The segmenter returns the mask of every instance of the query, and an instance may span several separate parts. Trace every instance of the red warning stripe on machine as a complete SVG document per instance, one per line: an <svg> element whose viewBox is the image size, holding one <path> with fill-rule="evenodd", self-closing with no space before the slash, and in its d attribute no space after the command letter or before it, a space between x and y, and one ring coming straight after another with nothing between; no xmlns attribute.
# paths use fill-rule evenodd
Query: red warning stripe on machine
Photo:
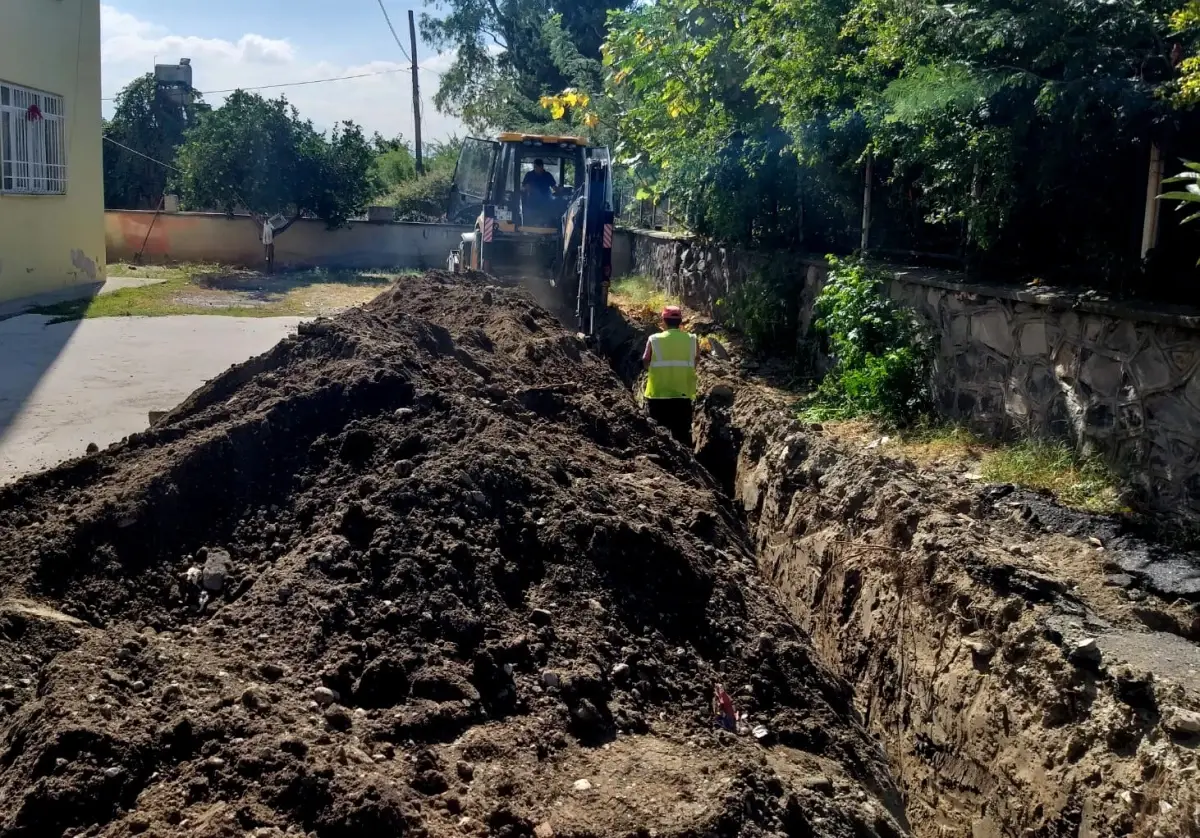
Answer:
<svg viewBox="0 0 1200 838"><path fill-rule="evenodd" d="M482 236L484 243L493 241L493 236L495 224L495 219L490 217L483 218Z"/></svg>
<svg viewBox="0 0 1200 838"><path fill-rule="evenodd" d="M609 224L605 224L603 228L603 248L611 248L613 239L613 225Z"/></svg>

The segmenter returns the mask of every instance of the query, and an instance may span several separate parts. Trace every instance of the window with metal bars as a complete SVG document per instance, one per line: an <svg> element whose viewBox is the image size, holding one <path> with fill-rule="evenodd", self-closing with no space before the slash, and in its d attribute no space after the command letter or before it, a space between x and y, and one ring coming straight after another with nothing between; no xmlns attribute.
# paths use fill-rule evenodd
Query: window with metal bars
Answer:
<svg viewBox="0 0 1200 838"><path fill-rule="evenodd" d="M0 81L0 193L47 194L65 194L67 185L66 135L65 128L66 119L63 97L26 88Z"/></svg>

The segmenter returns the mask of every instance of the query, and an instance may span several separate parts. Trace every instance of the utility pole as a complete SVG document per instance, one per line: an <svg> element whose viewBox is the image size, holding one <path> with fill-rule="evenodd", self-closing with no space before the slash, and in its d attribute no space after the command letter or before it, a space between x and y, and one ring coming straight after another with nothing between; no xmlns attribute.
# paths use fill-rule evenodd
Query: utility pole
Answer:
<svg viewBox="0 0 1200 838"><path fill-rule="evenodd" d="M417 56L417 41L414 14L413 10L408 10L408 17L410 33L412 75L414 126L415 163L418 176L424 173L422 150L419 82Z"/></svg>

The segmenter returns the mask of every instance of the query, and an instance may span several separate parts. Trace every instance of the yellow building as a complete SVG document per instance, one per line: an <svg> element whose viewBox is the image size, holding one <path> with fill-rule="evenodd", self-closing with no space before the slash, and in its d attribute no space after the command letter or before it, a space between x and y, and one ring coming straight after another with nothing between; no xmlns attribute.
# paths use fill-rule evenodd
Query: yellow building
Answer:
<svg viewBox="0 0 1200 838"><path fill-rule="evenodd" d="M100 0L0 0L0 301L62 290L72 286L103 281L105 268L100 83Z"/></svg>

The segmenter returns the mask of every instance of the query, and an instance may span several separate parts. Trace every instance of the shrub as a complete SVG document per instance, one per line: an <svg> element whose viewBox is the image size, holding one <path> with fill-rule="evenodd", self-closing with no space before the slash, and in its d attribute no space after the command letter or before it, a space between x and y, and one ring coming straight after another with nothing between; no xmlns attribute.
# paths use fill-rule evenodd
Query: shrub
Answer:
<svg viewBox="0 0 1200 838"><path fill-rule="evenodd" d="M835 363L822 382L807 412L814 418L842 418L869 416L900 425L909 424L930 411L929 377L930 345L913 312L885 298L883 285L887 275L856 260L841 260L830 256L830 278L815 301L816 327Z"/></svg>
<svg viewBox="0 0 1200 838"><path fill-rule="evenodd" d="M750 350L757 355L778 354L790 356L795 349L797 301L794 294L795 282L779 269L765 269L756 272L745 282L736 286L728 297L717 301L729 326L741 334Z"/></svg>

